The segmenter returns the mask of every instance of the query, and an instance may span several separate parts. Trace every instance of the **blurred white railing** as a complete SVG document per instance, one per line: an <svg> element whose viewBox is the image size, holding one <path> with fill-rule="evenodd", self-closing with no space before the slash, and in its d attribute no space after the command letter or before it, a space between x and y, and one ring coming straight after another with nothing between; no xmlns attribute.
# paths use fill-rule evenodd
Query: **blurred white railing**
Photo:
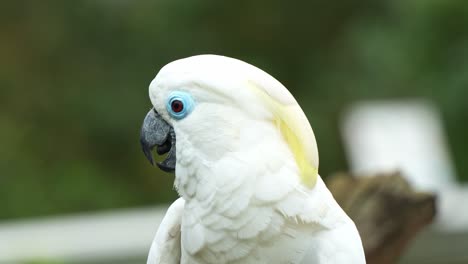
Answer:
<svg viewBox="0 0 468 264"><path fill-rule="evenodd" d="M20 263L33 260L54 260L78 263L85 262L93 262L124 259L130 257L145 257L148 251L157 228L165 212L166 207L135 209L101 213L29 220L13 221L0 223L0 263Z"/></svg>

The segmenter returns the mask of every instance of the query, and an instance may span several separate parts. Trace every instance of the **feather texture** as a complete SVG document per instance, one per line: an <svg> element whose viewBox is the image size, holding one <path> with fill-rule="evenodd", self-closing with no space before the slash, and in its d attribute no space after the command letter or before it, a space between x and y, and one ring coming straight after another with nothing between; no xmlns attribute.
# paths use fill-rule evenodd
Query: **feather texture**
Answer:
<svg viewBox="0 0 468 264"><path fill-rule="evenodd" d="M162 222L161 222L154 240L153 240L147 262L149 264L179 264L181 257L181 227L182 215L184 207L184 202L183 198L178 198L169 208Z"/></svg>

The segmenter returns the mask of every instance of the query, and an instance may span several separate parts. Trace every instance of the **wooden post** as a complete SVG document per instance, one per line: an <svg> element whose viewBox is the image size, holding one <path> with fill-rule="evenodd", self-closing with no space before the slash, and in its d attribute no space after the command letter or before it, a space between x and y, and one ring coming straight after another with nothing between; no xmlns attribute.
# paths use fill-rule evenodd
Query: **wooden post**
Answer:
<svg viewBox="0 0 468 264"><path fill-rule="evenodd" d="M436 213L435 204L435 195L427 193L415 192L405 179L398 173L368 177L355 177L341 172L329 178L326 182L328 187L337 201L354 221L361 235L368 264L385 264L396 263L409 243L423 227L431 223Z"/></svg>

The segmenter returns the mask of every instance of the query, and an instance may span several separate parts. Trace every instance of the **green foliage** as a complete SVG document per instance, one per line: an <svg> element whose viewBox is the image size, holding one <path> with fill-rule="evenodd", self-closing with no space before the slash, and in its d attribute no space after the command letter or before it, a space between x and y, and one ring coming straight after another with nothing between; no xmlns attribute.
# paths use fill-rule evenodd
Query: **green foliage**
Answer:
<svg viewBox="0 0 468 264"><path fill-rule="evenodd" d="M285 1L197 1L193 0L125 1L7 1L0 8L0 188L0 219L143 205L170 201L177 195L171 189L173 178L150 167L140 152L138 139L141 122L150 106L146 87L162 65L175 59L201 53L223 54L245 60L266 70L285 84L299 100L314 127L321 155L321 174L326 175L333 171L347 169L337 129L340 112L348 105L357 100L375 98L423 97L431 100L441 109L448 133L450 146L460 175L466 177L468 153L464 143L468 120L468 1L405 1L401 0L371 1L304 1L296 3Z"/></svg>

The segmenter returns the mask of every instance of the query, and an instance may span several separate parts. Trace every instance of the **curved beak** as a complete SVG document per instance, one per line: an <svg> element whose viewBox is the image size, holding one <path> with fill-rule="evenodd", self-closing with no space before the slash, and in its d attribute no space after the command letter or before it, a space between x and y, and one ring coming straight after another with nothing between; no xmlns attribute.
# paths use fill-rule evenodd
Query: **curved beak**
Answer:
<svg viewBox="0 0 468 264"><path fill-rule="evenodd" d="M140 141L143 153L152 165L154 165L154 160L152 155L152 151L156 146L157 153L161 155L168 153L167 158L163 161L156 164L162 171L171 172L175 170L176 158L175 144L176 140L173 128L157 113L155 109L151 109L146 116L143 122L140 135Z"/></svg>

